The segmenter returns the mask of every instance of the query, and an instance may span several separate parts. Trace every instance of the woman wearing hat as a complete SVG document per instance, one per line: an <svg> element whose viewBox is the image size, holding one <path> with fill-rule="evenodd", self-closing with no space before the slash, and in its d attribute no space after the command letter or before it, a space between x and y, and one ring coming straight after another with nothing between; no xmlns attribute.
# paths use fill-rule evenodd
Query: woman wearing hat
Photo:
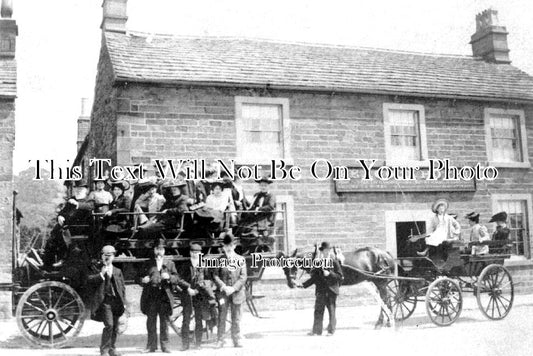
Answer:
<svg viewBox="0 0 533 356"><path fill-rule="evenodd" d="M113 200L109 205L109 211L105 213L104 222L105 227L106 225L106 230L118 232L118 230L123 230L126 228L128 220L128 216L124 215L117 215L120 213L126 213L129 211L131 202L130 198L123 193L129 188L129 184L125 181L117 181L111 183L111 191L113 196ZM110 227L114 225L113 229Z"/></svg>
<svg viewBox="0 0 533 356"><path fill-rule="evenodd" d="M492 239L496 241L504 241L509 239L510 230L507 226L506 222L508 217L506 212L499 212L491 217L489 223L493 222L497 225L495 230L492 236Z"/></svg>
<svg viewBox="0 0 533 356"><path fill-rule="evenodd" d="M95 213L106 213L109 209L109 205L113 200L113 196L109 192L105 190L106 182L107 177L100 179L95 179L95 190L90 192L88 199L94 201L95 207Z"/></svg>
<svg viewBox="0 0 533 356"><path fill-rule="evenodd" d="M233 200L231 194L223 194L223 191L225 183L222 181L216 181L211 184L212 192L213 193L206 197L205 208L209 210L213 215L214 219L213 222L220 224L220 228L222 231L225 221L225 211L231 212L231 215L230 215L232 223L235 223L236 216L235 213L235 208Z"/></svg>
<svg viewBox="0 0 533 356"><path fill-rule="evenodd" d="M486 227L480 224L479 225L479 220L480 214L475 212L471 212L465 216L468 220L469 224L471 227L470 242L473 243L488 241L490 240L490 236ZM481 245L473 244L471 254L476 255L487 254L489 251L489 247L486 245Z"/></svg>
<svg viewBox="0 0 533 356"><path fill-rule="evenodd" d="M435 214L433 218L431 219L428 231L429 235L426 239L426 244L428 247L423 251L417 254L422 255L426 255L430 248L435 252L436 247L440 246L443 242L451 240L457 240L457 236L459 236L461 230L458 222L452 217L446 213L449 205L448 201L444 199L439 199L433 203L432 210Z"/></svg>

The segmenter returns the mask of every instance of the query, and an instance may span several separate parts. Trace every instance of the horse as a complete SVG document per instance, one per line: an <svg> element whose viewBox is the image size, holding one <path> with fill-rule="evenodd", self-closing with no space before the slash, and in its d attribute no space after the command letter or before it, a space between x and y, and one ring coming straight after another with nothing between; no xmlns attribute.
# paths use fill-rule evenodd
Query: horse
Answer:
<svg viewBox="0 0 533 356"><path fill-rule="evenodd" d="M333 247L333 253L340 262L344 276L342 285L348 286L358 284L365 281L373 283L377 289L381 300L379 317L375 325L375 329L381 328L384 324L384 316L387 317L386 327L391 327L391 305L386 284L391 280L387 276L393 276L396 272L396 263L391 254L386 251L373 247L365 247L343 254L339 247ZM283 268L289 288L294 288L298 284L295 282L299 269L295 266L291 268L287 267ZM289 256L293 258L298 258L311 257L313 260L318 254L316 244L314 252L301 252L297 249ZM310 272L310 269L301 268L305 272ZM284 256L283 252L279 252L278 257Z"/></svg>

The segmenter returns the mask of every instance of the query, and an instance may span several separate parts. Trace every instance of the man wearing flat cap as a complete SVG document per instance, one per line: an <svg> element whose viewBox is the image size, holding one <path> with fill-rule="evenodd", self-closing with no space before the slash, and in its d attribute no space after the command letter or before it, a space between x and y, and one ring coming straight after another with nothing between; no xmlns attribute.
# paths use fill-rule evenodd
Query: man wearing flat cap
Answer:
<svg viewBox="0 0 533 356"><path fill-rule="evenodd" d="M241 309L242 303L246 300L245 289L245 285L247 278L246 260L235 252L236 243L232 233L228 231L223 238L223 258L228 262L226 267L219 268L214 271L213 279L219 290L218 296L219 304L219 321L217 333L217 347L220 348L224 346L224 337L226 329L226 318L229 308L231 315L231 335L234 347L242 347L240 331Z"/></svg>
<svg viewBox="0 0 533 356"><path fill-rule="evenodd" d="M147 344L145 352L155 352L157 349L157 319L159 316L159 326L161 351L165 353L170 353L168 344L169 340L168 330L171 315L173 311L174 297L172 292L173 286L181 282L177 273L174 261L165 258L165 249L166 245L164 239L160 239L156 241L153 251L154 255L144 267L141 273L141 284L143 288L140 305L142 313L147 315L147 331L148 335Z"/></svg>
<svg viewBox="0 0 533 356"><path fill-rule="evenodd" d="M492 235L492 239L495 241L504 241L509 239L510 230L507 226L507 217L508 217L506 212L500 212L494 215L493 215L489 221L489 223L493 223L492 222L496 223L496 229Z"/></svg>
<svg viewBox="0 0 533 356"><path fill-rule="evenodd" d="M331 251L331 246L327 241L321 243L320 247L318 248L319 252L318 257L324 260L328 259L331 263L332 267L321 266L323 268L314 268L311 272L311 277L302 284L297 287L307 288L313 284L316 286L315 294L316 298L315 302L313 327L311 332L307 335L321 335L323 330L323 322L324 312L327 307L329 318L329 323L327 328L328 336L332 336L335 332L336 328L336 300L339 293L339 288L344 277L342 271L340 264L337 259L332 256Z"/></svg>
<svg viewBox="0 0 533 356"><path fill-rule="evenodd" d="M211 323L216 323L217 319L217 308L211 272L209 269L200 266L200 259L202 251L200 244L194 243L190 245L190 262L183 264L179 274L188 287L183 289L181 297L183 309L182 340L182 351L189 349L189 334L191 317L194 309L195 327L195 344L197 348L201 347L201 342L203 331L203 320L207 320Z"/></svg>
<svg viewBox="0 0 533 356"><path fill-rule="evenodd" d="M276 199L274 195L268 191L273 181L265 177L263 177L256 181L259 185L259 192L255 193L251 203L246 212L242 214L240 223L238 223L239 227L234 233L238 236L245 234L257 234L252 225L258 223L262 225L266 228L272 225L276 215L271 212L276 211Z"/></svg>
<svg viewBox="0 0 533 356"><path fill-rule="evenodd" d="M100 347L100 352L102 356L119 356L115 346L118 334L119 318L125 311L125 287L124 278L120 269L114 267L112 263L116 252L113 246L107 245L102 248L102 265L100 273L95 274L88 276L88 281L94 292L90 307L92 319L104 323Z"/></svg>

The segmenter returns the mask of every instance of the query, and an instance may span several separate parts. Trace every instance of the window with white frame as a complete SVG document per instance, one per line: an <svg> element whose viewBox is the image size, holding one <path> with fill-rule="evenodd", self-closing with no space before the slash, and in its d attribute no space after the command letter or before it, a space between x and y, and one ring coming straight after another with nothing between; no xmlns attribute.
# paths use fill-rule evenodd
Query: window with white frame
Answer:
<svg viewBox="0 0 533 356"><path fill-rule="evenodd" d="M510 230L510 234L509 238L512 244L512 249L511 253L514 255L521 256L530 257L530 243L529 239L531 226L531 196L526 194L514 194L512 195L499 195L495 197L494 204L494 211L497 212L504 211L508 214L507 226Z"/></svg>
<svg viewBox="0 0 533 356"><path fill-rule="evenodd" d="M525 133L525 125L524 112L520 110L485 109L485 119L486 141L488 157L491 164L498 166L511 167L529 167L529 162L527 152L527 145Z"/></svg>
<svg viewBox="0 0 533 356"><path fill-rule="evenodd" d="M385 139L386 157L388 162L420 162L427 159L427 154L426 133L424 108L422 105L402 104L396 104L386 103L384 106L384 117Z"/></svg>
<svg viewBox="0 0 533 356"><path fill-rule="evenodd" d="M289 153L288 112L288 99L280 98L240 97L236 97L237 160L241 163L251 163L260 164L270 162L271 159L288 159Z"/></svg>

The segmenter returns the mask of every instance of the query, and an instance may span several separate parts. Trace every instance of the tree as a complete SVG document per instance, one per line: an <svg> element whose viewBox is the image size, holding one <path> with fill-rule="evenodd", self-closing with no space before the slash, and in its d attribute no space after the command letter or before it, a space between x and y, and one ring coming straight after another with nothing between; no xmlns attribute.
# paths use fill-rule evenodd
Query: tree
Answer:
<svg viewBox="0 0 533 356"><path fill-rule="evenodd" d="M20 224L21 238L20 246L23 247L27 246L31 237L38 232L47 235L55 223L55 219L58 211L57 209L64 199L65 189L60 181L44 178L40 180L34 180L35 168L29 168L14 176L15 188L18 192L16 199L17 208L21 211L23 217ZM46 240L47 236L42 236L42 240ZM48 178L48 171L43 176Z"/></svg>

